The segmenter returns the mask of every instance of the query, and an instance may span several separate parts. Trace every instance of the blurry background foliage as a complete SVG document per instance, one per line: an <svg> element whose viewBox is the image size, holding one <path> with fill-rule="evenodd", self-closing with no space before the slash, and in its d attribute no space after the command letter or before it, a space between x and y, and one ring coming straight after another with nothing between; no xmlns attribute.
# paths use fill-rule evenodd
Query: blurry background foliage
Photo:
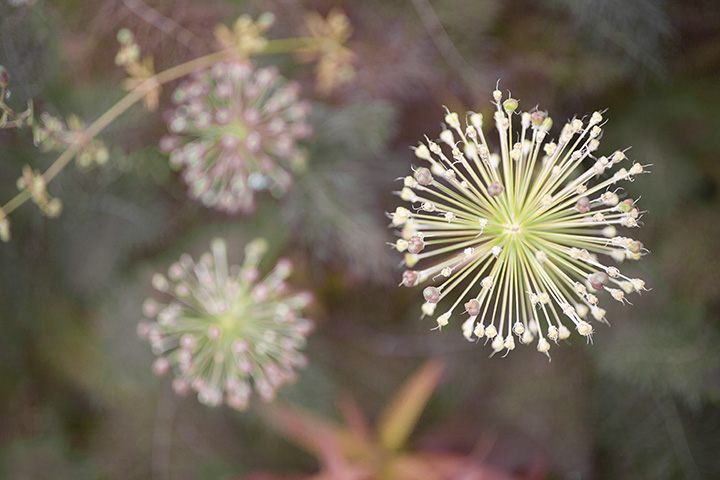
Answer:
<svg viewBox="0 0 720 480"><path fill-rule="evenodd" d="M118 28L131 28L144 51L154 56L158 70L212 50L212 26L244 14L272 10L277 20L269 33L277 38L298 35L304 13L341 6L352 22L355 80L327 95L314 94L312 67L281 55L259 59L260 64L278 64L286 76L299 80L314 105L309 167L284 199L261 196L256 216L233 219L186 200L184 186L157 149L171 85L164 90L159 111L150 115L135 107L100 135L112 150L109 165L86 173L69 166L48 190L65 204L62 217L50 221L29 204L12 213L13 240L0 248L0 479L191 479L240 478L252 471L314 472L317 461L273 431L257 413L204 408L192 398L181 399L150 373L151 352L134 334L142 301L150 292L150 276L184 252L201 253L214 235L227 237L231 262L238 262L244 242L261 234L271 241L271 256L289 255L295 262L294 284L314 291L317 300L310 314L319 324L306 349L311 361L298 383L280 392L281 400L326 418L336 418L336 400L348 391L373 419L401 382L427 357L442 356L447 364L440 384L405 448L469 454L480 441L493 468L526 478L599 479L632 478L707 479L720 477L720 260L720 229L720 4L716 1L524 0L277 1L0 0L0 62L12 75L10 104L19 111L32 96L37 110L92 121L121 96L122 71L113 64ZM613 327L598 327L593 347L578 342L553 350L552 363L530 348L520 348L504 359L464 341L457 325L437 333L417 317L421 298L416 289L397 289L399 257L385 243L394 240L383 214L399 204L391 193L414 160L408 146L439 132L443 104L456 111L487 110L497 78L526 109L548 109L556 123L608 107L601 153L631 145L628 157L654 166L630 188L648 214L638 235L652 253L631 268L652 287L631 306L609 312ZM16 193L15 182L25 164L44 170L55 157L37 152L27 131L1 130L0 135L0 191L4 203ZM532 470L540 457L546 468ZM162 15L150 16L147 4Z"/></svg>

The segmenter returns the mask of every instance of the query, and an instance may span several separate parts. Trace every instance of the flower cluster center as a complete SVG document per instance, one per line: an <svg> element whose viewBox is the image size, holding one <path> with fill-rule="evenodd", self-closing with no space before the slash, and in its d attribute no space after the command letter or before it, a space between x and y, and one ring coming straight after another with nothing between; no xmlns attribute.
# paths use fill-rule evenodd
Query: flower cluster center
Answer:
<svg viewBox="0 0 720 480"><path fill-rule="evenodd" d="M437 329L447 326L455 311L466 316L461 326L464 336L470 341L489 340L494 352L514 350L516 340L526 345L537 340L537 351L548 354L551 342L569 338L571 325L590 342L593 328L588 319L606 323L605 310L599 307L599 295L605 293L624 304L627 294L644 292L644 280L623 275L617 267L604 264L602 254L619 263L627 259L639 260L645 251L641 242L617 234L616 226L637 227L642 214L633 198L619 198L625 195L615 184L646 172L645 166L635 162L628 168L610 169L628 158L619 149L609 156L595 156L602 130L603 116L597 111L587 119L574 118L564 125L557 142L544 142L552 121L543 111L517 112L517 100L510 98L503 102L500 90L493 92L496 111L493 116L500 143L498 152L492 154L482 131L484 115L468 111L464 127L458 114L448 110L438 143L429 139L415 148L415 157L429 163L429 167L415 167L412 176L404 177L400 198L411 203L413 208L397 207L390 225L402 228L395 248L406 254L402 285L409 287L425 282L434 283L423 290L422 315L434 315L438 303L448 308L437 317ZM519 117L520 125L513 125L513 117Z"/></svg>

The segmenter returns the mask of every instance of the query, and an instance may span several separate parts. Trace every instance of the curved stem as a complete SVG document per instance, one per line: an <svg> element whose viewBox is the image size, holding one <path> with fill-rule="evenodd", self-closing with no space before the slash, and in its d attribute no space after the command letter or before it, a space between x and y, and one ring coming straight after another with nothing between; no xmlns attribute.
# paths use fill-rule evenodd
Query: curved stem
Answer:
<svg viewBox="0 0 720 480"><path fill-rule="evenodd" d="M90 124L85 131L86 135L86 141L92 139L153 89L187 75L198 69L206 68L237 53L237 47L231 47L189 61L170 68L146 79ZM321 39L307 37L303 38L296 38L272 40L268 42L267 47L258 53L267 55L274 54L286 53L305 48L318 46ZM81 146L77 144L72 144L64 151L42 175L46 184L58 175L74 158ZM8 215L32 196L27 190L22 190L6 204L2 206L0 210L4 215Z"/></svg>

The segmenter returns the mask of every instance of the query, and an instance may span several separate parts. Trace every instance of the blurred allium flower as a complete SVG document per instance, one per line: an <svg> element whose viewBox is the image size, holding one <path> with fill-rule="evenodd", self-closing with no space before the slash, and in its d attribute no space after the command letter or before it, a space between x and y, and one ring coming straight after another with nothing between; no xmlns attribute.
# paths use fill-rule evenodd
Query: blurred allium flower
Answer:
<svg viewBox="0 0 720 480"><path fill-rule="evenodd" d="M216 238L211 245L212 253L204 253L196 263L186 253L168 269L168 276L158 273L152 279L154 288L173 297L168 304L162 304L153 299L146 299L142 311L148 319L139 324L138 333L149 340L153 351L158 357L151 368L158 376L173 370L173 390L182 395L195 390L201 403L215 407L225 402L234 409L246 409L253 388L263 401L271 401L279 386L296 378L295 368L307 365L306 357L299 352L314 324L301 316L301 310L308 305L312 297L309 292L289 293L286 279L292 270L289 259L280 259L268 275L261 279L258 265L267 247L265 240L255 240L246 246L243 266L228 266L225 241Z"/></svg>
<svg viewBox="0 0 720 480"><path fill-rule="evenodd" d="M558 142L543 143L552 122L543 111L517 113L518 102L510 97L503 102L501 92L496 90L494 120L499 136L500 154L492 153L482 131L483 115L469 112L463 129L457 114L448 112L444 120L449 127L440 134L441 145L429 140L415 149L416 156L430 165L415 168L413 176L406 176L400 198L413 203L411 208L398 207L391 217L393 226L401 227L401 237L396 244L397 251L406 252L402 284L411 287L427 282L434 284L424 289L423 315L432 315L441 301L445 305L437 319L438 329L448 324L454 315L464 318L461 331L468 340L487 339L495 352L515 349L516 339L523 344L536 343L537 350L547 354L551 342L568 338L572 328L590 341L593 330L590 320L606 322L604 309L599 306L599 297L607 295L624 304L627 294L644 290L643 279L625 277L613 263L639 259L646 252L641 242L618 234L615 227L638 227L641 213L632 198L626 198L617 183L647 171L637 162L611 171L627 159L622 151L596 158L603 119L598 111L585 120L575 118L563 127ZM519 129L513 122L513 116L520 119Z"/></svg>
<svg viewBox="0 0 720 480"><path fill-rule="evenodd" d="M288 82L273 68L254 68L250 63L216 63L211 69L198 72L178 86L172 97L177 106L169 118L168 127L171 133L160 140L160 150L170 154L171 165L182 170L183 179L189 186L189 195L202 201L205 205L230 213L248 213L254 209L254 191L267 190L276 195L284 194L292 182L292 172L303 166L306 159L304 151L298 147L297 141L310 137L312 130L306 119L310 104L298 100L299 87L296 83Z"/></svg>

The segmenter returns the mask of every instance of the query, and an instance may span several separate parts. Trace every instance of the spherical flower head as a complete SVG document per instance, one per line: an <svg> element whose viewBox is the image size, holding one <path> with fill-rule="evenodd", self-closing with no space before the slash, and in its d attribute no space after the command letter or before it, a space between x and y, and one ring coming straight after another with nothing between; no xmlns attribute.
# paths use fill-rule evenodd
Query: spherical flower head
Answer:
<svg viewBox="0 0 720 480"><path fill-rule="evenodd" d="M293 173L304 166L307 157L297 142L309 137L313 130L306 121L310 104L299 100L299 86L282 78L275 68L255 68L249 63L228 62L216 64L209 69L197 72L177 87L172 96L176 107L169 116L168 127L170 133L160 140L160 150L169 154L171 166L182 170L182 177L189 187L188 195L208 206L232 214L253 212L255 205L255 191L267 190L278 197L286 192L292 182Z"/></svg>
<svg viewBox="0 0 720 480"><path fill-rule="evenodd" d="M419 164L413 167L414 176L406 176L400 198L411 203L394 211L391 226L400 229L406 268L401 285L423 288L423 315L437 315L437 326L441 328L461 316L462 331L467 340L490 342L493 352L511 351L519 344L533 344L538 351L548 355L551 342L568 339L573 329L590 342L595 321L607 322L599 301L608 297L625 304L627 295L645 290L643 280L625 276L614 264L642 258L646 251L641 242L618 234L618 229L639 227L642 214L634 200L627 195L620 184L647 172L644 165L630 162L621 150L608 156L596 156L602 131L603 114L596 112L586 119L573 119L562 128L558 141L545 141L552 122L545 111L521 112L516 99L503 99L500 90L493 93L496 109L493 118L499 139L496 154L483 133L483 115L469 111L464 126L456 113L448 112L444 119L447 126L436 141L428 140L414 149Z"/></svg>
<svg viewBox="0 0 720 480"><path fill-rule="evenodd" d="M196 390L200 402L210 406L218 406L224 402L232 408L243 410L248 406L252 391L256 391L263 401L271 401L280 385L295 379L295 369L307 365L306 357L300 352L314 323L302 316L302 311L313 298L308 292L290 293L286 280L292 269L289 259L280 259L270 273L262 277L257 267L267 247L265 240L255 240L247 245L242 266L228 266L225 241L217 239L212 242L211 253L204 253L196 263L188 254L182 255L177 263L171 265L166 275L158 273L152 279L153 288L171 298L167 304L148 298L143 305L144 321L139 324L138 333L148 339L157 358L151 368L158 376L173 371L173 389L180 395Z"/></svg>

